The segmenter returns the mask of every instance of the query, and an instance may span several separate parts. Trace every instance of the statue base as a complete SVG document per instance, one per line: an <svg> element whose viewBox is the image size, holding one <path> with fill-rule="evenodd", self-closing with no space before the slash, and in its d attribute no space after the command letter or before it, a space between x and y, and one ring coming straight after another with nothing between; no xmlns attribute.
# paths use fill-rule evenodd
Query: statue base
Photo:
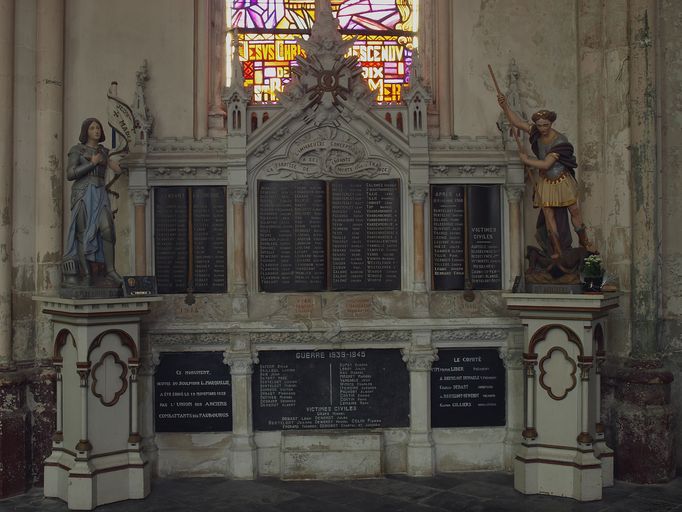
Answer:
<svg viewBox="0 0 682 512"><path fill-rule="evenodd" d="M43 313L49 316L53 331L53 363L57 374L56 391L56 427L51 452L44 463L44 493L46 497L56 497L66 501L70 510L91 510L100 505L130 499L144 499L150 492L151 467L142 449L139 425L138 376L140 361L140 318L149 312L151 303L161 301L159 297L78 300L54 297L34 297Z"/></svg>

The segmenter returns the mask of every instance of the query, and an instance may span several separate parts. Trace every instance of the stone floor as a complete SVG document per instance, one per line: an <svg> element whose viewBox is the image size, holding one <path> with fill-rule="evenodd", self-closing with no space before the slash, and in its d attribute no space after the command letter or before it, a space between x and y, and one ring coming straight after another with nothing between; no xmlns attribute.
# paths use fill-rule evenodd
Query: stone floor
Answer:
<svg viewBox="0 0 682 512"><path fill-rule="evenodd" d="M302 512L383 511L387 512L418 511L525 511L562 512L566 511L605 512L627 512L682 511L682 477L667 484L642 486L617 482L614 487L604 489L603 501L580 503L571 499L546 496L525 496L513 490L513 478L511 474L496 472L478 472L442 475L431 478L411 478L399 476L370 480L284 482L279 480L236 481L219 478L157 479L152 482L152 493L146 500L122 502L98 507L97 512L178 512L195 511L208 512L227 511L232 512L291 511ZM65 503L59 500L43 498L41 489L34 489L28 494L0 501L0 511L45 512L67 511Z"/></svg>

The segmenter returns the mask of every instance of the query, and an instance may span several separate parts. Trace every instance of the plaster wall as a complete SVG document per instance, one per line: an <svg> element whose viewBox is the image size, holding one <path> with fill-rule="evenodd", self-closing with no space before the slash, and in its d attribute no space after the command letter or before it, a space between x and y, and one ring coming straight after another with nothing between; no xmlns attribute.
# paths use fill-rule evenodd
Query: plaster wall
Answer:
<svg viewBox="0 0 682 512"><path fill-rule="evenodd" d="M74 0L66 3L65 44L64 155L77 140L82 120L88 117L96 117L106 124L107 114L107 92L112 81L118 81L118 96L131 104L134 96L136 73L146 58L148 62L150 77L146 90L150 108L155 118L153 132L156 137L178 137L191 136L193 132L194 99L194 3L181 0L153 0L140 3L133 0L124 0L114 3L83 0ZM131 248L133 207L128 196L127 176L123 175L112 189L121 195L111 207L119 210L116 216L116 266L121 275L133 273L134 259ZM69 207L70 185L64 187L64 229L65 237L70 217ZM111 131L105 125L106 145L110 146Z"/></svg>

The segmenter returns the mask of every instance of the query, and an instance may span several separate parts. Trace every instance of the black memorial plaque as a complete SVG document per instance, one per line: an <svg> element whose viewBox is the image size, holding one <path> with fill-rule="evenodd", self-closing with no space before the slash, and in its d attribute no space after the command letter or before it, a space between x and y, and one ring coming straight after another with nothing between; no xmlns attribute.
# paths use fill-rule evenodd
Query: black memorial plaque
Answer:
<svg viewBox="0 0 682 512"><path fill-rule="evenodd" d="M499 185L469 185L467 189L468 199L467 197L469 233L470 277L474 289L502 289L502 281L501 203Z"/></svg>
<svg viewBox="0 0 682 512"><path fill-rule="evenodd" d="M433 289L438 290L464 289L465 283L465 185L431 185L431 229L432 269Z"/></svg>
<svg viewBox="0 0 682 512"><path fill-rule="evenodd" d="M187 289L188 265L188 189L184 187L155 187L154 192L154 248L155 270L158 294L184 293Z"/></svg>
<svg viewBox="0 0 682 512"><path fill-rule="evenodd" d="M221 293L227 290L226 267L226 189L222 187L192 187L192 235L193 257L193 291L200 293Z"/></svg>
<svg viewBox="0 0 682 512"><path fill-rule="evenodd" d="M258 238L260 290L268 292L295 291L319 291L325 289L326 279L326 261L325 256L326 234L326 185L324 181L316 180L303 180L299 181L258 181Z"/></svg>
<svg viewBox="0 0 682 512"><path fill-rule="evenodd" d="M439 360L433 363L431 374L431 422L433 428L448 427L503 426L506 422L506 382L504 366L497 349L440 349L438 353Z"/></svg>
<svg viewBox="0 0 682 512"><path fill-rule="evenodd" d="M154 381L155 432L226 432L232 430L232 403L231 380L228 366L223 363L223 352L170 352L160 354L160 361L155 374Z"/></svg>
<svg viewBox="0 0 682 512"><path fill-rule="evenodd" d="M331 289L339 291L347 290L362 291L396 290L401 288L400 181L395 179L374 181L350 180L334 180L330 185L331 265Z"/></svg>
<svg viewBox="0 0 682 512"><path fill-rule="evenodd" d="M395 349L345 350L260 351L253 377L253 401L254 429L259 430L280 430L374 428L405 427L409 425L409 375L399 350Z"/></svg>

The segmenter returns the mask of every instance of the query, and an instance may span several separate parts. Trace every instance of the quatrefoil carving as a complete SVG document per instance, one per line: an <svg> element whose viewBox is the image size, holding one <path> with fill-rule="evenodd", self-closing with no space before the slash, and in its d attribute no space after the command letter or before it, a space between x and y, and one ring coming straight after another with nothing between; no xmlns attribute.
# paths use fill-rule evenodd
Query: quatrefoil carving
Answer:
<svg viewBox="0 0 682 512"><path fill-rule="evenodd" d="M577 366L574 360L570 357L565 349L555 346L549 350L546 356L542 358L539 364L540 372L540 384L547 392L552 399L557 400L563 400L570 391L574 389L577 383L576 374Z"/></svg>
<svg viewBox="0 0 682 512"><path fill-rule="evenodd" d="M116 353L112 351L108 351L101 356L99 361L92 367L92 385L91 389L95 397L99 398L100 402L106 407L110 407L116 404L121 396L126 392L128 384L127 379L128 368L126 364L122 361ZM111 371L119 376L112 378L108 375Z"/></svg>

